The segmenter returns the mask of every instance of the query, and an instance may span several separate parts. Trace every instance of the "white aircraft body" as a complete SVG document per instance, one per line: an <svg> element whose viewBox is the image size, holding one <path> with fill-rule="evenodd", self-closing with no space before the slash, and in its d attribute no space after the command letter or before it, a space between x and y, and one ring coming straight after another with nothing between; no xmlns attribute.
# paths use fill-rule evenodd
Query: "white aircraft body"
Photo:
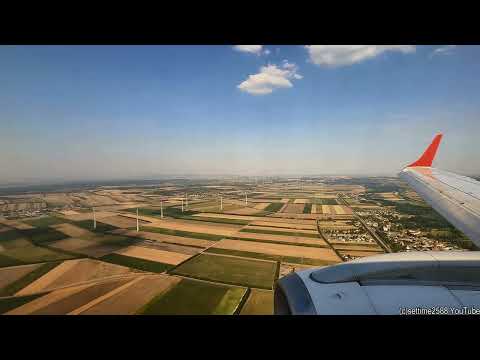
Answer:
<svg viewBox="0 0 480 360"><path fill-rule="evenodd" d="M275 314L373 315L392 315L411 314L416 315L445 314L480 314L480 251L420 251L389 254L367 257L327 267L309 269L290 274L278 280L275 287L274 308ZM431 167L442 137L439 133L419 159L403 169L399 175L428 203L454 226L466 234L476 246L480 247L480 182L470 178Z"/></svg>

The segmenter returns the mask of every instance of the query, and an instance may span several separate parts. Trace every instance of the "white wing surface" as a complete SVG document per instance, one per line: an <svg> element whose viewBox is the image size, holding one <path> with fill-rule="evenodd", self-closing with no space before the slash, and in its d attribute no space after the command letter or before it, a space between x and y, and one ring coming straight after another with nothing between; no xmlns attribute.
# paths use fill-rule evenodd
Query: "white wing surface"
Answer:
<svg viewBox="0 0 480 360"><path fill-rule="evenodd" d="M431 167L434 158L442 137L442 135L438 134L424 153L417 161L404 168L399 175L402 179L408 182L424 200L453 225L471 239L476 245L480 247L480 182L468 177L459 175Z"/></svg>

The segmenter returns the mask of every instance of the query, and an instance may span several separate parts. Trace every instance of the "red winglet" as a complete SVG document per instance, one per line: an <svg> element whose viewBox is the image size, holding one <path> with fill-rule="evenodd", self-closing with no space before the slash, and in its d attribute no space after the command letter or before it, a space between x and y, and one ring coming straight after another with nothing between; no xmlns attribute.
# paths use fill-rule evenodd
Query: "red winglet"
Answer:
<svg viewBox="0 0 480 360"><path fill-rule="evenodd" d="M410 167L431 167L432 163L434 159L439 145L441 141L443 135L440 133L435 136L435 137L432 142L419 159L413 163L407 166Z"/></svg>

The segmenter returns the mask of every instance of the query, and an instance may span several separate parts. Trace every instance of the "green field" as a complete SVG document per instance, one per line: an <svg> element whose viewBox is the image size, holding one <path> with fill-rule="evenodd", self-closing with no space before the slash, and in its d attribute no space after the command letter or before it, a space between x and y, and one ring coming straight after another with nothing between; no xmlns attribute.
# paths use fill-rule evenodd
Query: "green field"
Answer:
<svg viewBox="0 0 480 360"><path fill-rule="evenodd" d="M216 201L211 204L212 205L202 206L189 206L189 210L193 210L199 212L207 212L222 213L234 210L237 210L245 206L241 205L228 203L228 199L223 198L223 208L221 211L220 206L220 201Z"/></svg>
<svg viewBox="0 0 480 360"><path fill-rule="evenodd" d="M82 239L87 240L103 245L110 245L127 246L135 244L137 242L137 238L133 237L117 235L108 234L100 235L101 234L93 236L82 237Z"/></svg>
<svg viewBox="0 0 480 360"><path fill-rule="evenodd" d="M251 221L247 220L236 219L218 218L194 216L189 216L184 218L195 221L200 221L218 223L230 224L239 225L246 225Z"/></svg>
<svg viewBox="0 0 480 360"><path fill-rule="evenodd" d="M164 216L167 216L175 218L196 221L200 221L231 224L244 225L249 224L249 220L229 219L206 217L193 216L194 214L198 214L200 212L190 210L182 212L181 209L173 207L165 207L164 210ZM160 217L161 215L160 209L139 208L139 214L146 216ZM126 211L133 213L136 213L136 209L130 209Z"/></svg>
<svg viewBox="0 0 480 360"><path fill-rule="evenodd" d="M336 199L322 198L321 198L315 198L313 200L315 204L328 205L338 205L338 201L337 203Z"/></svg>
<svg viewBox="0 0 480 360"><path fill-rule="evenodd" d="M312 203L307 203L304 208L303 213L310 214L311 212L312 207Z"/></svg>
<svg viewBox="0 0 480 360"><path fill-rule="evenodd" d="M63 239L68 237L68 236L54 229L46 227L41 227L37 228L25 230L22 230L22 234L36 244L42 244L40 243L50 242Z"/></svg>
<svg viewBox="0 0 480 360"><path fill-rule="evenodd" d="M93 220L82 220L80 221L65 221L63 222L68 222L75 225L87 230L95 232L106 232L114 230L118 228L111 225L103 223L97 220L96 225L96 229L93 229Z"/></svg>
<svg viewBox="0 0 480 360"><path fill-rule="evenodd" d="M4 251L0 253L0 267L19 265L25 264L63 260L75 258L75 256L38 246L27 246Z"/></svg>
<svg viewBox="0 0 480 360"><path fill-rule="evenodd" d="M165 293L156 297L141 309L138 314L153 315L204 315L217 314L230 315L235 313L247 289L222 285L187 279L183 279L182 281Z"/></svg>
<svg viewBox="0 0 480 360"><path fill-rule="evenodd" d="M194 214L197 212L187 211L186 211L182 213L181 210L170 207L164 207L163 210L163 215L165 216L176 217L180 217L186 215ZM139 215L144 216L160 217L161 216L161 212L160 208L139 208L138 211L139 211ZM136 208L132 208L125 211L135 214L136 214Z"/></svg>
<svg viewBox="0 0 480 360"><path fill-rule="evenodd" d="M0 267L7 267L19 265L23 265L24 263L16 259L6 256L2 255L3 253L4 252L0 252Z"/></svg>
<svg viewBox="0 0 480 360"><path fill-rule="evenodd" d="M0 299L0 314L3 314L11 310L21 306L39 297L45 295L43 294L33 294L35 295L30 295L19 297L13 297L2 299Z"/></svg>
<svg viewBox="0 0 480 360"><path fill-rule="evenodd" d="M24 220L23 222L33 226L37 228L46 228L52 225L61 224L67 222L63 219L52 216L46 216L48 217L44 217L36 219L28 220Z"/></svg>
<svg viewBox="0 0 480 360"><path fill-rule="evenodd" d="M144 271L152 272L157 273L161 273L173 267L172 265L133 257L113 253L104 256L100 258L100 260L111 263L137 269Z"/></svg>
<svg viewBox="0 0 480 360"><path fill-rule="evenodd" d="M20 231L16 230L10 230L8 231L0 232L0 248L3 250L7 250L27 246L31 246L31 242L26 239Z"/></svg>
<svg viewBox="0 0 480 360"><path fill-rule="evenodd" d="M250 295L247 300L240 313L240 315L273 315L273 291L264 290L256 289L251 289Z"/></svg>
<svg viewBox="0 0 480 360"><path fill-rule="evenodd" d="M240 230L240 232L257 233L276 235L282 235L299 237L318 238L319 238L318 234L305 233L299 232L294 232L278 231L272 230L256 229L252 227L248 227L250 228L245 228Z"/></svg>
<svg viewBox="0 0 480 360"><path fill-rule="evenodd" d="M32 244L31 242L24 238L18 238L18 239L6 241L1 241L0 239L0 245L3 249L4 250L8 250L23 247L27 246L31 246Z"/></svg>
<svg viewBox="0 0 480 360"><path fill-rule="evenodd" d="M216 248L210 248L204 252L207 253L212 253L229 255L262 259L267 260L285 262L308 265L317 266L331 265L336 262L334 262L316 259L293 257L287 256L271 255L267 254L245 251L235 250Z"/></svg>
<svg viewBox="0 0 480 360"><path fill-rule="evenodd" d="M43 264L37 268L4 288L0 290L0 296L13 296L17 292L24 288L60 264L62 261L54 261L56 262L51 262Z"/></svg>
<svg viewBox="0 0 480 360"><path fill-rule="evenodd" d="M189 259L171 272L179 275L229 284L268 289L272 288L277 265L275 262L260 261L251 259L202 254Z"/></svg>
<svg viewBox="0 0 480 360"><path fill-rule="evenodd" d="M56 231L53 229L49 229L49 226L54 225L66 223L72 224L87 230L97 232L103 232L112 231L118 228L108 224L102 223L102 222L97 220L96 229L93 229L93 220L84 220L76 221L64 218L50 216L32 220L24 220L23 222L33 226L38 229L22 230L23 232L40 233L47 230Z"/></svg>
<svg viewBox="0 0 480 360"><path fill-rule="evenodd" d="M187 231L176 230L161 228L145 226L142 227L142 231L153 232L169 235L197 238L201 239L214 241L218 241L224 238L224 236L211 234L191 232Z"/></svg>
<svg viewBox="0 0 480 360"><path fill-rule="evenodd" d="M219 209L220 207L220 201L218 200L214 201L208 200L209 201L195 203L191 204L188 206L188 210L193 212L197 211L202 211L206 208L210 208L215 207Z"/></svg>
<svg viewBox="0 0 480 360"><path fill-rule="evenodd" d="M196 213L205 211L222 212L220 209L220 199L216 200L211 200L203 202L194 203L190 203L188 207L186 205L184 208L184 212L181 211L181 205L175 205L164 207L164 216L181 217L195 214ZM243 207L240 205L234 204L230 204L225 197L223 200L223 211L233 210ZM147 211L149 210L151 216L156 216L160 215L160 209L146 209Z"/></svg>
<svg viewBox="0 0 480 360"><path fill-rule="evenodd" d="M10 230L6 231L0 232L0 245L3 243L1 242L15 240L23 237L24 236L20 231L16 230Z"/></svg>
<svg viewBox="0 0 480 360"><path fill-rule="evenodd" d="M271 212L271 213L279 211L283 206L284 204L280 202L276 202L269 204L263 211L267 212Z"/></svg>
<svg viewBox="0 0 480 360"><path fill-rule="evenodd" d="M233 236L229 236L224 238L229 239L245 241L249 241L265 243L269 243L283 245L303 246L305 247L326 248L330 247L329 246L323 243L315 244L308 244L291 242L285 241L281 241L265 239L246 238Z"/></svg>

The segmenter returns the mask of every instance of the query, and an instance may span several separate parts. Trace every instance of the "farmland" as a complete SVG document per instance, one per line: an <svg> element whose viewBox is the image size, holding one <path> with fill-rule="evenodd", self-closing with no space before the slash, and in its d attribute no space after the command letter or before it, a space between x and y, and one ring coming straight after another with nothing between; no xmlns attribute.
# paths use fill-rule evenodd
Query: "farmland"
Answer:
<svg viewBox="0 0 480 360"><path fill-rule="evenodd" d="M108 262L132 268L155 273L161 273L171 268L172 265L140 258L132 257L119 254L111 253L113 254L106 255L101 258L102 261Z"/></svg>
<svg viewBox="0 0 480 360"><path fill-rule="evenodd" d="M249 315L273 314L273 288L275 281L293 271L334 264L352 259L411 248L418 242L433 244L434 248L469 248L468 240L455 232L412 192L393 180L318 177L310 179L294 179L272 178L268 181L209 179L201 180L185 179L112 186L85 186L81 188L42 193L33 191L3 196L0 211L0 313L11 314L231 314Z"/></svg>
<svg viewBox="0 0 480 360"><path fill-rule="evenodd" d="M273 315L273 292L264 290L256 289L252 289L248 298L240 314L241 315Z"/></svg>
<svg viewBox="0 0 480 360"><path fill-rule="evenodd" d="M148 315L150 314L159 315L193 315L226 314L232 314L236 311L239 304L248 289L193 280L183 279L179 284L172 288L167 292L155 298L142 309L138 313Z"/></svg>
<svg viewBox="0 0 480 360"><path fill-rule="evenodd" d="M275 275L277 263L268 261L261 261L252 259L236 257L202 254L184 263L171 272L173 274L188 276L196 278L214 281L223 283L260 288L271 289Z"/></svg>

